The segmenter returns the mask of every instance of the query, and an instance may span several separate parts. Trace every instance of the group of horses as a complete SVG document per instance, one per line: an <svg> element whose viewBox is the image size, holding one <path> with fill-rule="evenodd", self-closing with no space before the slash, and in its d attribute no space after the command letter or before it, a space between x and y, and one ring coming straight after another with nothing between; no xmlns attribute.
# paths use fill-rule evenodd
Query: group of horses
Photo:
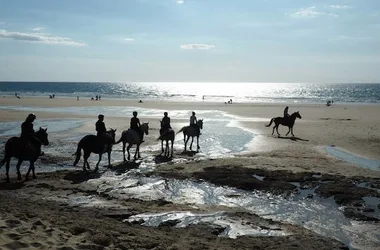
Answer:
<svg viewBox="0 0 380 250"><path fill-rule="evenodd" d="M142 135L141 137L136 131L130 129L123 131L119 140L115 142L116 133L116 129L110 129L107 133L113 138L114 144L106 145L100 142L99 138L95 135L85 135L78 143L75 155L74 167L79 162L82 149L84 154L83 170L91 169L88 162L89 154L94 153L99 155L99 159L96 165L96 171L104 153L108 153L108 164L111 165L111 156L112 146L121 142L123 143L123 158L126 162L125 153L126 144L128 143L127 151L128 155L128 160L130 160L130 148L136 144L136 150L134 155L134 159L140 158L140 147L143 136L149 134L149 123L142 123L140 127ZM4 158L0 162L0 168L6 163L6 182L10 181L9 175L10 161L12 157L19 159L16 166L18 180L21 180L20 167L23 161L29 161L30 165L25 178L27 180L32 170L33 178L36 178L34 165L40 155L41 144L48 147L49 143L47 130L40 127L34 136L42 143L38 145L29 145L29 147L25 147L25 142L18 137L13 137L7 140L5 147ZM287 135L291 132L294 137L293 128L296 118L302 119L298 111L287 117L278 117L272 118L270 122L266 127L269 127L274 121L275 125L271 134L273 135L275 128L279 137L278 127L280 124L289 127ZM161 140L161 153L168 157L173 157L173 145L175 137L174 130L170 129L159 136L157 140ZM196 128L192 126L184 126L176 134L182 132L184 136L185 151L186 151L188 142L191 136L192 140L190 146L191 151L194 137L197 137L197 152L200 148L199 143L199 136L200 134ZM203 129L203 120L198 120L197 125L199 129ZM171 151L169 154L169 140L171 143ZM166 143L165 151L163 145L164 140Z"/></svg>

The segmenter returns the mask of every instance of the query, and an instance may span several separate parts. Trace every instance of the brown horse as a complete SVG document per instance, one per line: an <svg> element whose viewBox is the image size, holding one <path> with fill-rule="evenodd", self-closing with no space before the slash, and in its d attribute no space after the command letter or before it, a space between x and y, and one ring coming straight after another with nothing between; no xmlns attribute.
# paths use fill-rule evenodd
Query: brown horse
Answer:
<svg viewBox="0 0 380 250"><path fill-rule="evenodd" d="M27 180L31 170L34 178L36 178L35 172L35 168L34 164L40 155L41 144L45 145L45 146L49 145L47 130L40 127L38 131L36 132L34 136L39 139L40 143L32 144L34 143L28 143L25 147L25 142L18 137L13 137L8 140L5 145L5 152L4 159L0 163L1 168L6 162L6 181L8 182L10 181L9 176L10 161L12 157L18 158L18 162L16 166L17 172L18 180L22 180L21 179L20 167L23 161L29 161L30 165L25 178Z"/></svg>
<svg viewBox="0 0 380 250"><path fill-rule="evenodd" d="M99 155L99 159L96 165L95 171L99 170L98 169L99 164L102 158L102 155L107 152L108 156L108 162L109 166L111 165L110 158L111 153L113 144L108 145L106 145L100 141L100 139L95 135L86 135L80 140L78 144L76 153L73 155L77 155L73 165L74 165L74 168L79 161L81 156L81 150L83 149L84 154L83 157L84 161L83 166L83 171L86 171L86 164L88 169L90 169L89 162L88 164L88 159L91 153L94 153ZM115 135L116 129L114 130L112 129L106 132L106 133L110 135L113 139L113 143L115 142Z"/></svg>
<svg viewBox="0 0 380 250"><path fill-rule="evenodd" d="M286 135L288 135L290 131L293 137L294 137L293 131L293 127L295 123L296 118L302 119L300 118L302 118L298 111L296 112L293 113L293 114L286 118L282 117L278 117L272 118L270 122L266 127L270 127L273 122L275 123L275 126L273 128L272 135L273 135L275 128L279 137L280 135L278 131L278 128L280 124L289 128L289 130Z"/></svg>
<svg viewBox="0 0 380 250"><path fill-rule="evenodd" d="M163 152L165 157L169 157L169 154L172 159L173 155L173 146L175 138L175 135L174 130L172 130L171 128L166 131L163 132L157 140L161 140L161 146L162 150L161 155ZM171 152L169 152L169 141L171 141ZM166 142L166 146L165 151L163 145L164 140ZM161 121L160 121L161 123L163 122Z"/></svg>

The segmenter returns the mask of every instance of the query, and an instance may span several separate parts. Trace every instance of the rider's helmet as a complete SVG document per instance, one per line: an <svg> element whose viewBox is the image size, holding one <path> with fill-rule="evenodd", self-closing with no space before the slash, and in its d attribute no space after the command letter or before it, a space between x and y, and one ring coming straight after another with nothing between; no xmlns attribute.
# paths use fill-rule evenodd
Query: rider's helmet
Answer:
<svg viewBox="0 0 380 250"><path fill-rule="evenodd" d="M100 119L104 118L104 115L103 114L99 114L98 117L98 119Z"/></svg>
<svg viewBox="0 0 380 250"><path fill-rule="evenodd" d="M26 119L28 121L32 121L36 119L36 115L32 113L30 113Z"/></svg>
<svg viewBox="0 0 380 250"><path fill-rule="evenodd" d="M137 111L134 111L133 114L135 116L137 116L138 112L137 114Z"/></svg>
<svg viewBox="0 0 380 250"><path fill-rule="evenodd" d="M164 112L164 116L167 116L168 114L168 112Z"/></svg>

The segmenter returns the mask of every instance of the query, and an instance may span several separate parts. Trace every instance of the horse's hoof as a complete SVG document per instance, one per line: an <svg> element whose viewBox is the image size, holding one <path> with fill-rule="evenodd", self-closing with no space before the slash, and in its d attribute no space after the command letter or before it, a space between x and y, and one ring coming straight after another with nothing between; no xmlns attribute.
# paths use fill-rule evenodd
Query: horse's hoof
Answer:
<svg viewBox="0 0 380 250"><path fill-rule="evenodd" d="M36 175L33 175L33 179L36 179L37 178Z"/></svg>

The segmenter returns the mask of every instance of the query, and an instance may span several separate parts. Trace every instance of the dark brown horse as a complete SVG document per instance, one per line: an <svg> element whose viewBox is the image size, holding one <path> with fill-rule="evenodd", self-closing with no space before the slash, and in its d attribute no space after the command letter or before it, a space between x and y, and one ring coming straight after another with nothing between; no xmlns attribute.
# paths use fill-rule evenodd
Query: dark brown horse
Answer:
<svg viewBox="0 0 380 250"><path fill-rule="evenodd" d="M270 122L266 127L270 127L274 121L275 125L273 128L272 135L273 135L275 128L279 137L280 135L278 131L278 128L280 124L289 128L289 130L286 135L288 135L290 131L293 137L294 137L293 131L293 127L295 123L296 118L302 119L300 118L302 118L298 111L296 112L295 112L291 115L290 116L285 118L283 117L278 117L272 118Z"/></svg>
<svg viewBox="0 0 380 250"><path fill-rule="evenodd" d="M83 157L84 161L83 166L83 171L86 171L86 164L88 169L90 169L89 162L88 164L88 159L91 153L94 153L99 155L99 159L96 165L95 171L99 170L98 169L99 164L102 158L102 155L107 152L108 156L108 161L109 167L111 164L110 160L110 156L112 149L112 145L114 144L109 145L105 145L96 135L86 135L80 140L78 144L76 153L73 155L77 155L73 165L74 165L74 168L79 161L81 156L81 150L83 149L84 154ZM116 129L114 130L112 129L106 132L106 133L110 135L113 139L113 144L115 141L115 135Z"/></svg>
<svg viewBox="0 0 380 250"><path fill-rule="evenodd" d="M163 132L157 140L161 140L161 150L162 148L161 156L164 152L164 156L168 158L170 157L171 159L173 156L173 146L175 138L175 133L173 129L169 128L168 130ZM169 153L169 141L171 141L171 150ZM165 140L166 144L165 150L164 151L163 143ZM162 124L162 121L159 122Z"/></svg>
<svg viewBox="0 0 380 250"><path fill-rule="evenodd" d="M10 161L12 157L18 158L18 162L16 166L17 172L18 180L22 180L21 179L20 167L23 161L29 161L30 165L27 173L25 179L27 180L29 176L31 170L32 170L33 178L36 178L35 172L35 168L34 164L40 155L41 144L47 146L49 143L48 138L47 129L43 129L40 127L38 131L35 133L35 137L42 143L37 145L38 144L28 143L26 146L24 141L18 137L13 137L8 140L5 145L5 152L4 159L0 163L1 168L6 162L6 181L8 182L10 181L9 176Z"/></svg>

